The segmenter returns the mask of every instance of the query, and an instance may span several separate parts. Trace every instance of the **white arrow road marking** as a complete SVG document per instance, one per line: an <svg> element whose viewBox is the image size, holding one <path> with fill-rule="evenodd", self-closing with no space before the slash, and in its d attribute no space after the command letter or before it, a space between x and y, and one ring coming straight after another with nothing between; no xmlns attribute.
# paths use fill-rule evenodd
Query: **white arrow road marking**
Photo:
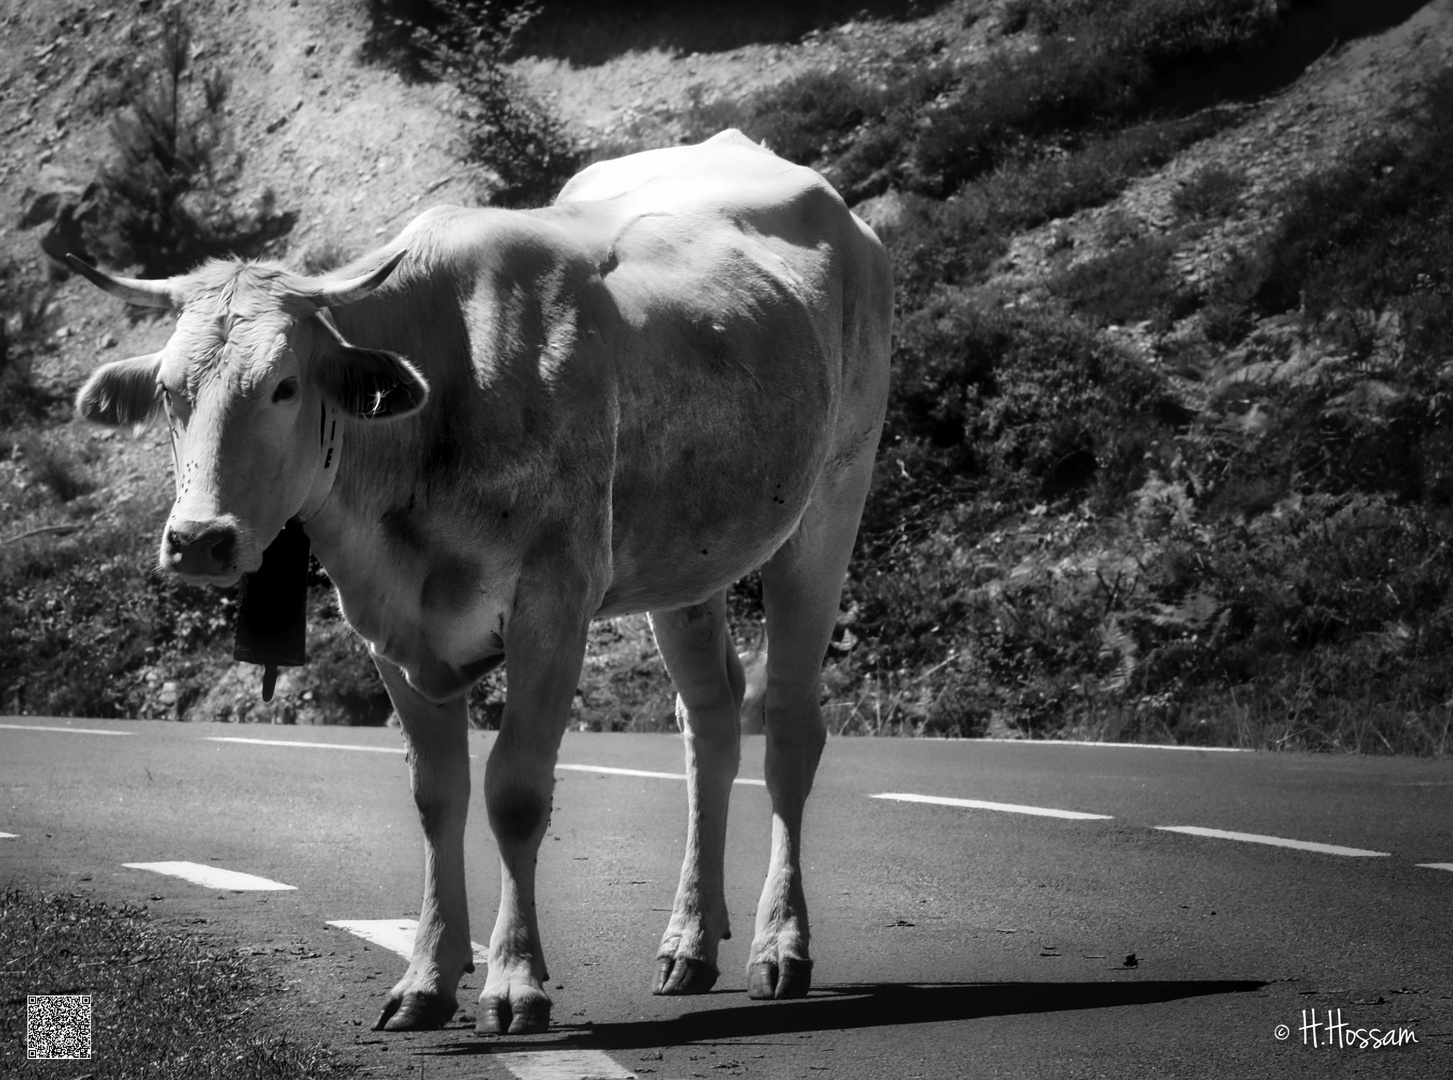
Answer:
<svg viewBox="0 0 1453 1080"><path fill-rule="evenodd" d="M416 919L402 918L396 919L362 920L340 920L328 921L327 925L343 929L371 943L390 950L407 959L411 959L418 923ZM487 961L487 947L471 941L474 963L482 970Z"/></svg>
<svg viewBox="0 0 1453 1080"><path fill-rule="evenodd" d="M519 1080L635 1080L636 1075L598 1050L565 1050L557 1051L502 1054L499 1058ZM406 959L411 959L418 923L414 918L374 920L329 920L327 925L343 929L371 943L394 952ZM471 941L474 961L478 970L483 971L487 963L487 948Z"/></svg>
<svg viewBox="0 0 1453 1080"><path fill-rule="evenodd" d="M1427 868L1448 871L1453 871L1453 863L1424 863L1416 865L1422 868Z"/></svg>
<svg viewBox="0 0 1453 1080"><path fill-rule="evenodd" d="M495 1054L495 1060L500 1061L520 1080L635 1080L636 1074L626 1069L602 1052L595 1050L563 1050L557 1051Z"/></svg>
<svg viewBox="0 0 1453 1080"><path fill-rule="evenodd" d="M128 868L143 870L180 878L208 888L219 888L237 891L273 891L282 890L295 891L296 887L257 876L208 865L182 861L121 864Z"/></svg>
<svg viewBox="0 0 1453 1080"><path fill-rule="evenodd" d="M204 738L210 741L296 747L361 751L385 753L404 754L408 751L402 747L379 747L356 744L340 744L291 740L212 736Z"/></svg>
<svg viewBox="0 0 1453 1080"><path fill-rule="evenodd" d="M686 781L685 774L579 764L556 763L555 769L603 774L665 779ZM766 786L765 780L750 778L736 778L733 783L744 785Z"/></svg>
<svg viewBox="0 0 1453 1080"><path fill-rule="evenodd" d="M1191 826L1180 826L1170 827L1154 827L1160 831L1167 831L1197 836L1255 843L1350 857L1390 857L1389 853L1269 836Z"/></svg>
<svg viewBox="0 0 1453 1080"><path fill-rule="evenodd" d="M55 732L87 734L115 736L130 736L134 732L112 730L51 726L10 724L0 724L0 728L11 730L21 730Z"/></svg>
<svg viewBox="0 0 1453 1080"><path fill-rule="evenodd" d="M1113 816L1049 808L966 799L903 793L881 793L870 796L880 799L977 809L1077 820L1111 820Z"/></svg>

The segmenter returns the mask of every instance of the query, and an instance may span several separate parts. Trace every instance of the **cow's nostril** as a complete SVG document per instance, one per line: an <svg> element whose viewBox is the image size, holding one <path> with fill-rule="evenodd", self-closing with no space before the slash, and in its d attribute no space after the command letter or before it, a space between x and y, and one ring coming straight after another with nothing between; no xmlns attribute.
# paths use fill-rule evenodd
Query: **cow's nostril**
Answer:
<svg viewBox="0 0 1453 1080"><path fill-rule="evenodd" d="M168 526L165 533L167 561L181 573L206 574L221 574L231 570L238 547L237 529L229 524L215 524L203 522L181 522Z"/></svg>
<svg viewBox="0 0 1453 1080"><path fill-rule="evenodd" d="M236 535L231 529L217 530L215 536L209 536L210 551L214 564L220 567L230 567L232 562L236 544Z"/></svg>

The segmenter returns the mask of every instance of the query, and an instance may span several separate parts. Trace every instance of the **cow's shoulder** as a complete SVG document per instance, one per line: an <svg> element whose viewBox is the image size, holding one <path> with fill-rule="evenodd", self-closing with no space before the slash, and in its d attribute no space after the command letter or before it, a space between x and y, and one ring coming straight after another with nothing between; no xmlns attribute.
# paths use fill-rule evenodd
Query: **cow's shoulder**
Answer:
<svg viewBox="0 0 1453 1080"><path fill-rule="evenodd" d="M584 238L539 215L503 209L436 205L418 215L401 232L392 246L408 248L410 255L399 280L422 274L453 279L489 271L528 276L545 267L588 265L590 257Z"/></svg>

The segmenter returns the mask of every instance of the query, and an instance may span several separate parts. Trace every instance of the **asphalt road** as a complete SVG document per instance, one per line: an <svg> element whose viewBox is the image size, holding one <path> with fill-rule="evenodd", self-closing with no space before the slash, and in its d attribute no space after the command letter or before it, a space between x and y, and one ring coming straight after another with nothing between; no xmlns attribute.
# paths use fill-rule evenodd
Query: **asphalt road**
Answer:
<svg viewBox="0 0 1453 1080"><path fill-rule="evenodd" d="M542 915L556 1025L548 1036L479 1038L471 1028L481 974L466 976L456 1023L442 1032L388 1036L368 1029L404 959L329 922L415 918L421 885L421 842L398 731L0 718L0 834L0 882L148 902L153 913L282 958L297 1027L318 1034L374 1075L444 1077L962 1077L1449 1077L1453 1067L1453 762L1055 745L893 740L831 740L808 809L806 854L816 962L812 995L800 1002L749 1002L743 972L770 824L758 738L747 738L728 845L728 897L736 936L722 946L723 977L710 995L656 999L649 992L654 950L671 904L684 841L682 781L595 768L679 774L681 749L673 737L569 734L562 751L552 824L540 864ZM498 885L494 849L478 803L472 809L469 880L475 942L487 941ZM286 891L240 892L122 865L179 860L227 868L295 887ZM1185 827L1327 846L1326 850L1166 830ZM965 805L877 798L884 793L962 801ZM981 804L1097 815L1062 818ZM481 770L491 735L470 737Z"/></svg>

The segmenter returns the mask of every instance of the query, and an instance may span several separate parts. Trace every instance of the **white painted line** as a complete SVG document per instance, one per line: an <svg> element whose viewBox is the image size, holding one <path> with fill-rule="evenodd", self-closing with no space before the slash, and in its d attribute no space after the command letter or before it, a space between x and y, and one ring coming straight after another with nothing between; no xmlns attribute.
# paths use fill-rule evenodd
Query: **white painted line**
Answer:
<svg viewBox="0 0 1453 1080"><path fill-rule="evenodd" d="M501 1062L520 1080L635 1080L636 1074L626 1069L603 1052L596 1050L560 1050L496 1054L493 1059Z"/></svg>
<svg viewBox="0 0 1453 1080"><path fill-rule="evenodd" d="M411 959L418 923L416 919L402 918L375 920L344 920L328 921L327 925L345 930L371 943L390 950L407 959ZM488 955L487 947L471 941L474 963L481 969L487 963Z"/></svg>
<svg viewBox="0 0 1453 1080"><path fill-rule="evenodd" d="M1350 857L1390 857L1389 853L1254 834L1190 826L1162 827L1154 827L1159 830L1204 837L1233 840Z"/></svg>
<svg viewBox="0 0 1453 1080"><path fill-rule="evenodd" d="M97 729L91 729L68 727L12 724L0 724L0 728L11 730L24 730L116 736L130 736L134 732Z"/></svg>
<svg viewBox="0 0 1453 1080"><path fill-rule="evenodd" d="M604 774L676 780L683 781L687 778L684 774L640 770L612 767L577 764L556 763L555 769Z"/></svg>
<svg viewBox="0 0 1453 1080"><path fill-rule="evenodd" d="M557 763L556 769L591 773L686 781L685 774L641 770L580 764ZM766 787L766 780L750 778L737 778L733 782L737 784Z"/></svg>
<svg viewBox="0 0 1453 1080"><path fill-rule="evenodd" d="M295 747L346 750L401 754L407 754L406 747L379 747L356 744L340 744L291 740L233 737L211 736L205 738L209 741Z"/></svg>
<svg viewBox="0 0 1453 1080"><path fill-rule="evenodd" d="M0 832L0 839L19 838L17 834L12 834L5 832Z"/></svg>
<svg viewBox="0 0 1453 1080"><path fill-rule="evenodd" d="M870 797L881 799L988 810L1075 820L1110 820L1113 816L1040 807L1001 803L978 800L900 793L880 793Z"/></svg>
<svg viewBox="0 0 1453 1080"><path fill-rule="evenodd" d="M1172 744L1154 744L1084 740L1031 739L993 737L976 737L961 740L970 743L986 742L991 743L1003 743L1030 746L1079 746L1209 752L1255 753L1255 749L1247 748L1197 746Z"/></svg>
<svg viewBox="0 0 1453 1080"><path fill-rule="evenodd" d="M1416 865L1422 868L1428 868L1453 872L1453 863L1423 863Z"/></svg>
<svg viewBox="0 0 1453 1080"><path fill-rule="evenodd" d="M125 867L143 870L180 878L208 888L219 888L237 891L260 891L295 890L296 887L256 876L209 865L182 861L135 863L121 864Z"/></svg>

